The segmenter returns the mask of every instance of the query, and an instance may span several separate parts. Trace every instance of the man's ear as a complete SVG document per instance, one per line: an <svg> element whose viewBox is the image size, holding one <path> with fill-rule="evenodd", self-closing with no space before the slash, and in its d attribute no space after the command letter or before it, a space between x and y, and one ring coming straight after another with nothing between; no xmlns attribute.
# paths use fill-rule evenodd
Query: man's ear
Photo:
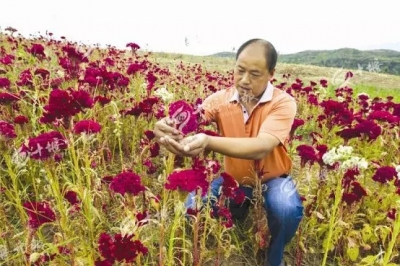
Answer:
<svg viewBox="0 0 400 266"><path fill-rule="evenodd" d="M276 71L275 67L270 73L271 77L271 81L272 80L275 73L275 69Z"/></svg>

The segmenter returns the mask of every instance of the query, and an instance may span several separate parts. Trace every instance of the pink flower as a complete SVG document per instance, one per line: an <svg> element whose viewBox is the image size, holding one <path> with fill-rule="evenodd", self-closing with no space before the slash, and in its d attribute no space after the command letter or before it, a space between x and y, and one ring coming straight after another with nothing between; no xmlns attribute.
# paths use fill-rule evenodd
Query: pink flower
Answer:
<svg viewBox="0 0 400 266"><path fill-rule="evenodd" d="M101 130L101 125L95 121L89 120L82 120L77 123L74 126L73 132L76 134L86 133L87 134L92 134L99 133Z"/></svg>
<svg viewBox="0 0 400 266"><path fill-rule="evenodd" d="M130 172L123 172L114 177L111 182L110 187L113 191L122 195L125 195L125 193L131 194L136 196L137 195L141 192L145 191L145 187L141 184L141 180L140 176L134 173Z"/></svg>
<svg viewBox="0 0 400 266"><path fill-rule="evenodd" d="M54 222L56 218L55 215L54 211L51 209L50 205L46 202L27 202L23 204L23 205L29 217L29 222L28 220L29 227L33 229L37 229L42 225L46 223Z"/></svg>

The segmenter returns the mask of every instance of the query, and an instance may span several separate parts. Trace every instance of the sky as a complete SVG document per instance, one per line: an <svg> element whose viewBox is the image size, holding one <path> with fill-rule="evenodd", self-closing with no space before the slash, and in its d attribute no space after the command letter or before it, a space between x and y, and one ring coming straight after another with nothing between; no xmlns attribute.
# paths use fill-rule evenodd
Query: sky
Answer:
<svg viewBox="0 0 400 266"><path fill-rule="evenodd" d="M284 54L299 52L305 50L314 50L335 49L347 47L361 49L380 48L383 44L400 43L399 29L400 25L400 0L369 1L347 0L304 0L300 1L268 0L227 1L223 0L133 0L129 1L115 0L69 0L1 0L0 25L3 31L8 26L14 27L24 36L43 34L47 31L51 31L56 39L64 35L68 40L91 44L112 45L122 49L128 42L134 42L146 50L199 55L207 55L223 51L235 51L244 42L252 38L262 38L270 41L279 53Z"/></svg>

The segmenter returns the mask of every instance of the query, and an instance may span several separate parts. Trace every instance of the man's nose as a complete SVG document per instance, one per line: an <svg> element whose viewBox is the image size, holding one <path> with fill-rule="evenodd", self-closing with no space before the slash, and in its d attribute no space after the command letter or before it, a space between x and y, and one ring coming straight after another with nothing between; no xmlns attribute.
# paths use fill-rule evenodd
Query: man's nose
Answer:
<svg viewBox="0 0 400 266"><path fill-rule="evenodd" d="M243 75L242 82L245 84L249 84L250 82L250 78L248 73L246 73Z"/></svg>

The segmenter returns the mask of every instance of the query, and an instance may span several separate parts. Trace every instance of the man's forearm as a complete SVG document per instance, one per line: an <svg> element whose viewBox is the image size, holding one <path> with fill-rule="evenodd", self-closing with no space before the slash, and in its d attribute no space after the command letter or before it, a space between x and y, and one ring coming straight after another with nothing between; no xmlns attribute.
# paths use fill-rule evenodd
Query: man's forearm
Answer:
<svg viewBox="0 0 400 266"><path fill-rule="evenodd" d="M219 137L209 136L209 141L206 149L223 154L230 157L238 158L250 160L258 160L263 158L268 152L267 148L265 144L261 139L255 137L251 138L237 138Z"/></svg>

